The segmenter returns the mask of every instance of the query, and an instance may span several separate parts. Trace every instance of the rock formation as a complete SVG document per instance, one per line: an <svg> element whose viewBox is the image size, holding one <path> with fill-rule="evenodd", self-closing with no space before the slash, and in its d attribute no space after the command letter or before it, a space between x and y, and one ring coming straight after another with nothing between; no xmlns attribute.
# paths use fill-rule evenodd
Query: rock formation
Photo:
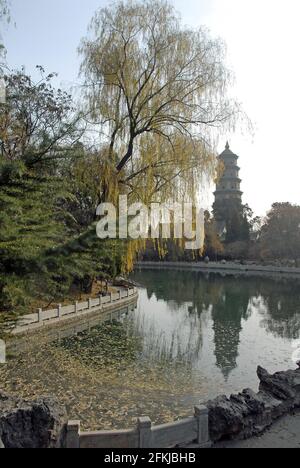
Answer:
<svg viewBox="0 0 300 468"><path fill-rule="evenodd" d="M42 398L32 402L19 399L14 397L8 396L0 392L0 449L2 444L6 448L53 448L61 446L64 431L64 427L67 420L66 411L52 398Z"/></svg>
<svg viewBox="0 0 300 468"><path fill-rule="evenodd" d="M215 442L227 439L245 439L261 433L270 426L278 418L300 407L300 364L299 369L276 373L272 375L262 368L258 367L257 374L260 381L259 392L256 393L248 389L237 395L232 395L229 399L225 396L218 397L214 400L207 403L209 410L209 424L211 441Z"/></svg>

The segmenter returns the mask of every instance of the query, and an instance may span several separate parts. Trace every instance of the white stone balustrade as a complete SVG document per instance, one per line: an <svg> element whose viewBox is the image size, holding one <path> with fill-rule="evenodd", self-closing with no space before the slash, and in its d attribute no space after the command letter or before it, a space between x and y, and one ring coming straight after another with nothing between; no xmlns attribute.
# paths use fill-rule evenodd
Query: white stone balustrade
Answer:
<svg viewBox="0 0 300 468"><path fill-rule="evenodd" d="M18 334L31 329L32 328L36 329L45 325L49 325L58 321L66 320L84 314L108 309L112 307L115 308L127 303L131 298L134 299L138 294L137 288L133 287L128 289L123 289L115 293L109 293L108 295L95 298L89 298L87 301L81 302L76 301L75 303L66 306L58 305L58 307L50 310L46 310L38 309L37 313L29 314L22 317L13 331L13 334Z"/></svg>
<svg viewBox="0 0 300 468"><path fill-rule="evenodd" d="M183 420L157 426L153 426L150 418L146 417L138 418L136 428L127 430L113 431L81 432L80 427L80 421L70 421L67 427L66 444L66 448L104 448L108 449L141 448L168 448L195 443L200 448L209 448L211 445L209 437L209 432L208 409L204 406L195 407L194 416Z"/></svg>

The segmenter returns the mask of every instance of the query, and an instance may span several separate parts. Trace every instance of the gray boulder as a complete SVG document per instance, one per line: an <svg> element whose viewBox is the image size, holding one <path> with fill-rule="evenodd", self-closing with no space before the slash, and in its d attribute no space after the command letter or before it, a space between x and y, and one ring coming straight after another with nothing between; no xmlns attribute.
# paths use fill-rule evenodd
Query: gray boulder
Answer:
<svg viewBox="0 0 300 468"><path fill-rule="evenodd" d="M61 446L64 435L65 426L67 419L65 408L52 398L43 398L33 401L22 400L15 397L12 397L0 392L0 440L5 448L53 448Z"/></svg>
<svg viewBox="0 0 300 468"><path fill-rule="evenodd" d="M257 373L260 380L259 392L256 393L248 389L237 395L233 395L229 398L222 396L208 402L210 435L212 441L215 442L228 439L245 439L260 434L271 425L277 419L282 416L291 412L295 409L300 407L300 369L281 372L271 375L267 371L260 367L258 367Z"/></svg>

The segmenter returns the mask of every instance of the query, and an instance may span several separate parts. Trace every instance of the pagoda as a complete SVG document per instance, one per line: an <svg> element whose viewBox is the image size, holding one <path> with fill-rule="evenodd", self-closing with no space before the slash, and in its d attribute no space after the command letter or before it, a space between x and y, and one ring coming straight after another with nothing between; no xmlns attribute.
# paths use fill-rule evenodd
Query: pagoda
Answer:
<svg viewBox="0 0 300 468"><path fill-rule="evenodd" d="M238 165L239 156L233 153L230 148L228 141L225 148L225 149L219 156L219 160L222 171L222 175L216 185L216 189L214 193L215 201L213 207L214 215L216 222L218 231L221 236L225 235L228 230L228 226L233 217L241 214L243 209L242 201L241 180L239 176L240 167Z"/></svg>

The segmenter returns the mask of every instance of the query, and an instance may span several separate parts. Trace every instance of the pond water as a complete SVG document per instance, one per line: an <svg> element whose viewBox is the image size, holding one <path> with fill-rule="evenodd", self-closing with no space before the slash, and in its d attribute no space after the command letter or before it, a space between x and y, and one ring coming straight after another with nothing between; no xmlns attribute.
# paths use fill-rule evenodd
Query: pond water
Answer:
<svg viewBox="0 0 300 468"><path fill-rule="evenodd" d="M229 394L250 387L257 391L258 381L256 374L257 365L261 365L272 372L296 367L292 360L295 343L300 337L300 281L292 278L269 279L264 277L226 276L189 271L153 270L143 270L131 276L140 285L138 305L124 312L113 314L87 326L87 330L69 332L70 336L50 339L30 338L25 348L10 355L7 364L0 366L0 388L17 395L34 398L44 395L53 395L67 406L70 419L80 419L84 428L92 430L130 427L138 416L149 416L156 424L192 415L194 405L222 394Z"/></svg>

